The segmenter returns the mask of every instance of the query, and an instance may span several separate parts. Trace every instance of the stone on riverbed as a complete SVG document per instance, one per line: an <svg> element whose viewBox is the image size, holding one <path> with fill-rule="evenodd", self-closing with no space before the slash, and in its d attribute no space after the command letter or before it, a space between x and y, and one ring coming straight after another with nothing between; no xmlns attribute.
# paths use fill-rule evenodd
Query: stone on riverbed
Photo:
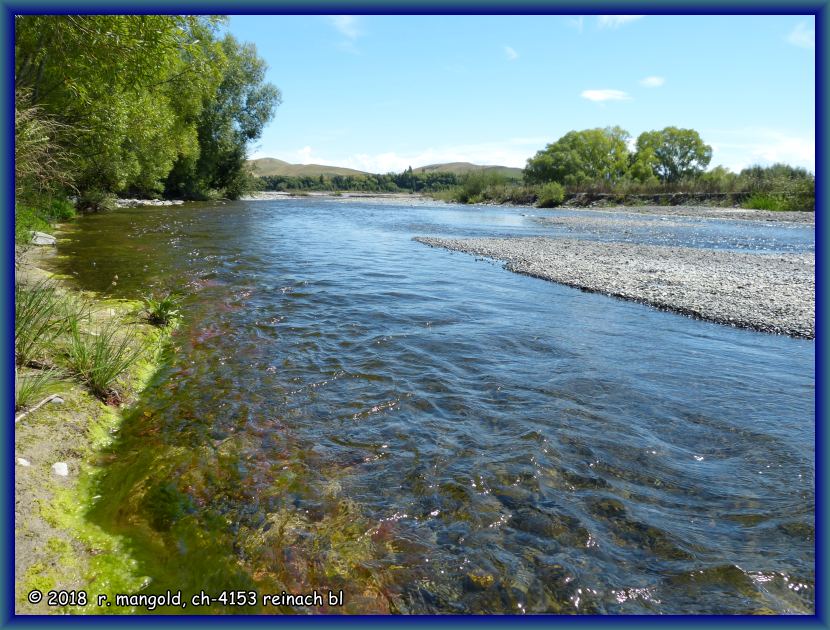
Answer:
<svg viewBox="0 0 830 630"><path fill-rule="evenodd" d="M34 231L32 238L32 244L39 245L55 245L57 240L54 236L38 231Z"/></svg>
<svg viewBox="0 0 830 630"><path fill-rule="evenodd" d="M58 462L52 465L52 470L56 475L61 476L68 476L69 470L68 472L68 467L67 463L63 462Z"/></svg>

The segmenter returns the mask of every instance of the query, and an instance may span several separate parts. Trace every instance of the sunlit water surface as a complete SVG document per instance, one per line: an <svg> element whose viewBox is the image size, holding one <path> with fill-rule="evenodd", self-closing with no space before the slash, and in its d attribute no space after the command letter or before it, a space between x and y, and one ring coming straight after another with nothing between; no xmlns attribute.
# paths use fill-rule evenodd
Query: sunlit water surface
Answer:
<svg viewBox="0 0 830 630"><path fill-rule="evenodd" d="M63 236L58 265L84 288L135 299L152 288L182 292L184 319L173 340L177 350L133 411L105 461L100 506L90 517L128 538L151 581L147 590L249 588L272 592L343 588L347 612L811 613L814 603L814 342L724 327L510 273L498 265L413 243L413 235L465 236L555 234L574 237L573 229L543 226L530 215L540 211L324 199L195 204L175 209L141 208L82 218ZM812 229L728 221L692 222L690 229L642 230L641 240L754 251L809 251L814 247Z"/></svg>

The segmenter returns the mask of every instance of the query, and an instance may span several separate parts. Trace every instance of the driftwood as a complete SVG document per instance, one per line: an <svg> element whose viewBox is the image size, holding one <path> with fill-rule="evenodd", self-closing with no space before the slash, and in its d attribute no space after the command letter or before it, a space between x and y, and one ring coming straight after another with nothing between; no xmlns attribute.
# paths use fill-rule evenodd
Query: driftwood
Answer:
<svg viewBox="0 0 830 630"><path fill-rule="evenodd" d="M35 411L50 401L58 396L58 394L52 394L47 397L32 408L25 411L15 417L15 423L19 422L22 419L27 415Z"/></svg>

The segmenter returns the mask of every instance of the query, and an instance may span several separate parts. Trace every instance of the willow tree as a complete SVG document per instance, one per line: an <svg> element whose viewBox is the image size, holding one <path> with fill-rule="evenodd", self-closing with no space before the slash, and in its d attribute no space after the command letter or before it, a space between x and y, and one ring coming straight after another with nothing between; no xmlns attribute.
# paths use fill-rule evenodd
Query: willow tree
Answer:
<svg viewBox="0 0 830 630"><path fill-rule="evenodd" d="M239 43L232 35L226 35L220 42L222 61L221 81L215 91L205 98L197 126L199 154L181 156L167 181L167 191L170 196L196 198L219 195L235 198L245 191L250 176L245 169L248 144L260 136L265 125L272 117L275 109L281 101L279 89L265 81L267 65L258 55L255 45L248 43Z"/></svg>
<svg viewBox="0 0 830 630"><path fill-rule="evenodd" d="M638 137L636 145L637 153L644 155L648 153L655 175L665 182L674 182L689 177L697 176L705 171L712 158L712 148L704 143L698 132L692 129L685 129L674 127L667 127L661 130L645 132Z"/></svg>
<svg viewBox="0 0 830 630"><path fill-rule="evenodd" d="M199 154L196 123L205 101L222 79L222 51L213 34L222 20L215 17L141 15L37 16L15 17L15 88L27 92L30 106L36 106L62 126L61 143L73 156L77 185L81 190L132 191L145 194L160 192L166 177L178 157Z"/></svg>
<svg viewBox="0 0 830 630"><path fill-rule="evenodd" d="M569 132L528 160L524 173L525 182L532 184L538 184L552 181L560 184L572 186L614 184L624 176L628 167L629 153L627 145L629 133L619 127L608 127Z"/></svg>

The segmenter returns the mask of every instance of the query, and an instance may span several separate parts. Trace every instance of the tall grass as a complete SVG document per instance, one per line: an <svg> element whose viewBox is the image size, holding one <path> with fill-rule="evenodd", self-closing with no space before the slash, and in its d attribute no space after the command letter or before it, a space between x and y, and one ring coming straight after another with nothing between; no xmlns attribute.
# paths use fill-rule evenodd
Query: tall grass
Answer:
<svg viewBox="0 0 830 630"><path fill-rule="evenodd" d="M60 301L54 286L47 280L31 286L15 285L15 356L17 365L22 365L40 358L44 350L62 331Z"/></svg>
<svg viewBox="0 0 830 630"><path fill-rule="evenodd" d="M28 407L45 397L58 391L57 387L63 375L62 371L55 369L47 369L34 371L18 375L15 384L15 412Z"/></svg>
<svg viewBox="0 0 830 630"><path fill-rule="evenodd" d="M18 366L38 361L57 338L68 333L73 326L77 327L82 320L88 319L90 312L90 304L78 295L60 293L51 280L47 279L31 285L15 284L15 356Z"/></svg>
<svg viewBox="0 0 830 630"><path fill-rule="evenodd" d="M67 356L68 366L87 386L93 394L106 402L118 401L120 397L114 385L118 377L140 357L144 349L133 334L119 334L119 322L110 320L91 332L83 332L77 324L71 327L68 335Z"/></svg>

